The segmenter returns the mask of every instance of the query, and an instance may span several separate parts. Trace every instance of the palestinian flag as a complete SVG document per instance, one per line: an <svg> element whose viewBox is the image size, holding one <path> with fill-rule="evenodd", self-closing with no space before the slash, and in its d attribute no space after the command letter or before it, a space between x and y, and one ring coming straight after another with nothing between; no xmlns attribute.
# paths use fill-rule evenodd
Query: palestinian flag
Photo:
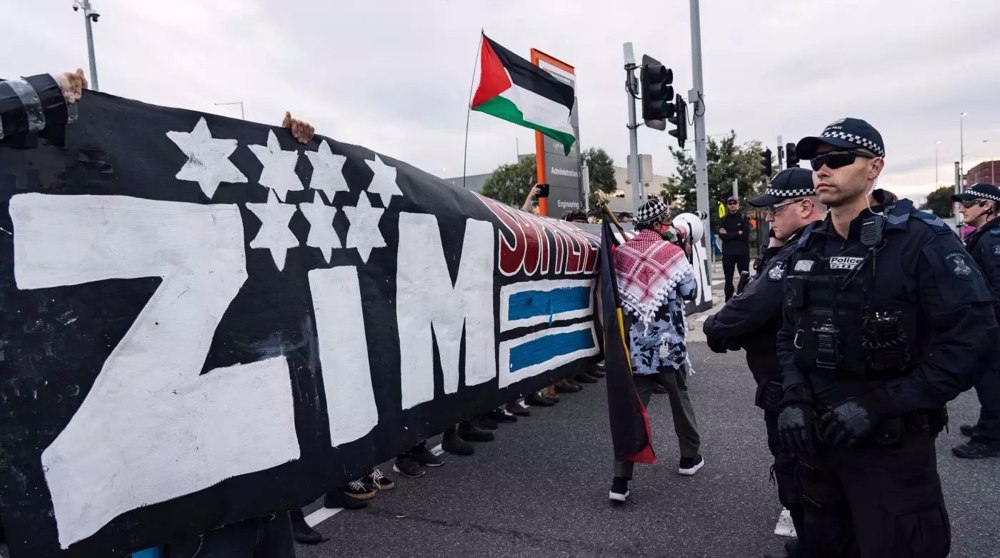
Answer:
<svg viewBox="0 0 1000 558"><path fill-rule="evenodd" d="M606 373L606 384L613 449L616 460L650 464L655 462L656 457L651 444L652 437L648 414L640 399L633 380L630 349L627 339L625 322L619 296L614 265L614 252L617 244L607 216L603 219L600 261L601 312Z"/></svg>
<svg viewBox="0 0 1000 558"><path fill-rule="evenodd" d="M570 121L570 116L574 102L574 88L558 80L540 68L520 57L483 35L481 57L479 85L471 104L471 109L489 114L516 124L537 130L561 143L567 155L576 139Z"/></svg>

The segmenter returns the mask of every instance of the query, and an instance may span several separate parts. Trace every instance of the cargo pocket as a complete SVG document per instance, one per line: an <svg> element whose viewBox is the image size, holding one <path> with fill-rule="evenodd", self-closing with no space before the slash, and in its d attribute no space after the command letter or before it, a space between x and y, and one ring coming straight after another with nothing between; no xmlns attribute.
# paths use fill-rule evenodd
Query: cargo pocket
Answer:
<svg viewBox="0 0 1000 558"><path fill-rule="evenodd" d="M883 504L887 512L886 539L889 552L888 556L903 558L945 558L950 550L950 525L940 490L937 486L914 487L905 491L887 493Z"/></svg>

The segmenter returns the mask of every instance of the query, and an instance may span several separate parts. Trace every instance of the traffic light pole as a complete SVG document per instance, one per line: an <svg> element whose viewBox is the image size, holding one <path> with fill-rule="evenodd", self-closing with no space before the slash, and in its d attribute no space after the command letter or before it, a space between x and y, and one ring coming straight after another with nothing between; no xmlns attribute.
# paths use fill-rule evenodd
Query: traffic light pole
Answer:
<svg viewBox="0 0 1000 558"><path fill-rule="evenodd" d="M689 92L689 102L693 108L694 122L695 157L697 210L704 216L703 222L704 230L703 241L706 254L714 254L711 243L711 232L709 214L709 199L707 167L706 133L703 76L702 71L702 63L699 0L690 0L691 39L692 45L693 87ZM708 288L711 289L711 265L708 269Z"/></svg>
<svg viewBox="0 0 1000 558"><path fill-rule="evenodd" d="M637 130L638 126L636 120L635 92L637 87L633 73L636 67L631 43L625 43L623 47L626 76L626 85L628 116L628 122L627 127L629 131L630 147L630 155L629 160L633 163L628 167L629 174L632 214L635 215L640 205L640 197L641 187L639 173L639 163L637 143Z"/></svg>

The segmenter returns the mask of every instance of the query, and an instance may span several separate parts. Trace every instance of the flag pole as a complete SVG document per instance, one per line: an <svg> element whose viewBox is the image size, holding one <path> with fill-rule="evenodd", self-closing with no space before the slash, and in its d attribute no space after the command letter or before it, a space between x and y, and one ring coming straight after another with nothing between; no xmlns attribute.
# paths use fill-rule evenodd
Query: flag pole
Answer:
<svg viewBox="0 0 1000 558"><path fill-rule="evenodd" d="M480 41L476 51L476 57L474 63L474 68L470 88L469 99L467 103L467 115L465 133L463 156L463 182L462 180L463 189L466 189L468 135L469 131L469 126L471 111L471 104L478 66L484 34L484 30L481 29Z"/></svg>

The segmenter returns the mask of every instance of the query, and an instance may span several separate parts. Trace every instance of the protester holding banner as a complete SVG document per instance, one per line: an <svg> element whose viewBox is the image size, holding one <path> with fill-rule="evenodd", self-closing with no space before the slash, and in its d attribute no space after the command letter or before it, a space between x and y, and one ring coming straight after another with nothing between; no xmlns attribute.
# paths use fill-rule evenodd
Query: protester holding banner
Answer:
<svg viewBox="0 0 1000 558"><path fill-rule="evenodd" d="M655 385L660 382L667 389L681 457L677 473L684 475L694 475L704 466L704 460L700 454L700 437L692 404L686 386L689 364L685 341L684 299L697 291L693 269L680 248L663 240L661 234L669 225L668 207L658 199L652 199L640 206L634 222L638 233L616 249L614 259L617 282L623 305L631 320L629 336L635 385L643 405L647 406ZM634 462L616 460L610 499L624 502L628 495L628 482L632 477Z"/></svg>
<svg viewBox="0 0 1000 558"><path fill-rule="evenodd" d="M25 134L39 134L56 143L61 143L64 130L63 126L75 119L75 103L81 98L83 90L89 86L81 68L75 72L66 72L52 75L48 74L40 74L17 80L0 81L0 139L7 142L23 140Z"/></svg>

